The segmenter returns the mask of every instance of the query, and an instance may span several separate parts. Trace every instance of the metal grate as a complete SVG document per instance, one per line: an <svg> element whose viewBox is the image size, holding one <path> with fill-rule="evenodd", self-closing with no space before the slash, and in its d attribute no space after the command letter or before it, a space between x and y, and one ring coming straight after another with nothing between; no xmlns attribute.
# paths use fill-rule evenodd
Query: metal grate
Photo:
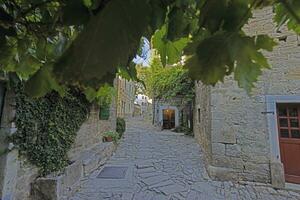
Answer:
<svg viewBox="0 0 300 200"><path fill-rule="evenodd" d="M97 178L106 179L123 179L125 178L128 167L111 166L107 167L104 167L101 171L97 177Z"/></svg>

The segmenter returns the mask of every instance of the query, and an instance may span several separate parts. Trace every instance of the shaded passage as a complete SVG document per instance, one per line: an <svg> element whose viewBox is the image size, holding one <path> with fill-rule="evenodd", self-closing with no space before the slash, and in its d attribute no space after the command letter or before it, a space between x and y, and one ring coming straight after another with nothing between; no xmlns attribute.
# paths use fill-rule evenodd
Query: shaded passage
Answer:
<svg viewBox="0 0 300 200"><path fill-rule="evenodd" d="M197 200L203 199L207 200L230 199L291 199L295 200L300 199L300 194L291 191L277 190L262 184L257 185L251 184L240 184L229 182L212 181L208 176L204 166L203 155L199 146L193 138L168 131L157 131L151 126L138 119L133 119L128 122L127 131L116 152L108 162L97 170L89 177L82 181L82 187L70 200L104 200L108 199L113 200L163 200L168 199ZM116 178L114 175L121 175ZM106 171L101 171L104 167Z"/></svg>

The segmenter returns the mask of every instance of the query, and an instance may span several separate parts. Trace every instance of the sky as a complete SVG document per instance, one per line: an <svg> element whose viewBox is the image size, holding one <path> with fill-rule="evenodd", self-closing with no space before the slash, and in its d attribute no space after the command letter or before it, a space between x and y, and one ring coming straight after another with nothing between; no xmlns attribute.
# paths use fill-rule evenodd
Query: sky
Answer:
<svg viewBox="0 0 300 200"><path fill-rule="evenodd" d="M136 55L136 56L133 60L134 63L138 64L142 64L144 66L149 66L150 64L151 52L150 43L146 38L142 38L145 39L142 41L144 41L142 49L142 54L139 56L140 55Z"/></svg>

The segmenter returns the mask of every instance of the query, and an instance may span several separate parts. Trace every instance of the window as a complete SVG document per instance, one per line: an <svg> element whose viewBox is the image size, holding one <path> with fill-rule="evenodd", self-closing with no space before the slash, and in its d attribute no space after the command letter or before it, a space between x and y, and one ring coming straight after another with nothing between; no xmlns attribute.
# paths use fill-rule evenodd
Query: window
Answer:
<svg viewBox="0 0 300 200"><path fill-rule="evenodd" d="M197 111L198 115L198 123L201 123L201 114L200 109L199 107Z"/></svg>
<svg viewBox="0 0 300 200"><path fill-rule="evenodd" d="M300 139L300 105L298 104L280 104L279 103L277 112L278 118L278 127L279 135L281 138L285 138Z"/></svg>

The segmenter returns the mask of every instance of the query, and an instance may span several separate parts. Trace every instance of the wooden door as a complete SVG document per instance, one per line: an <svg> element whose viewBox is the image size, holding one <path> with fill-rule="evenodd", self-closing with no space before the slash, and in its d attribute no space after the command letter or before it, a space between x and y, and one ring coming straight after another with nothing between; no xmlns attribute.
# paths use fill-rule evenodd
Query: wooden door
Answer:
<svg viewBox="0 0 300 200"><path fill-rule="evenodd" d="M170 129L175 128L175 110L168 109L164 109L163 112L163 128L166 129Z"/></svg>
<svg viewBox="0 0 300 200"><path fill-rule="evenodd" d="M285 174L285 178L287 182L300 184L300 104L279 104L277 111L278 120L279 140L280 146L281 160L284 166Z"/></svg>

